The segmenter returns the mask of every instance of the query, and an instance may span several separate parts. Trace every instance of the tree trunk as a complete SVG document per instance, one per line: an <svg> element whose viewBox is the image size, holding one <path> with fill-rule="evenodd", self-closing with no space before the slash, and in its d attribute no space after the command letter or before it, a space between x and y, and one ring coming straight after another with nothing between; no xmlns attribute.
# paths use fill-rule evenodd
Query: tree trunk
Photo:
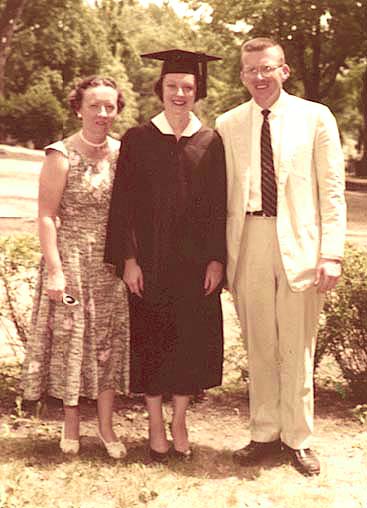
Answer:
<svg viewBox="0 0 367 508"><path fill-rule="evenodd" d="M356 163L356 176L367 177L367 67L362 76L362 88L361 92L362 112L363 124L361 137L362 155L361 159Z"/></svg>
<svg viewBox="0 0 367 508"><path fill-rule="evenodd" d="M10 54L12 40L17 24L21 17L25 6L28 0L7 0L5 6L1 12L0 23L0 95L4 95L5 83L5 68L7 60Z"/></svg>
<svg viewBox="0 0 367 508"><path fill-rule="evenodd" d="M318 24L311 44L312 49L312 53L310 73L310 79L308 85L308 89L304 90L306 91L305 98L309 100L316 101L320 102L320 66L321 52L320 29L320 24Z"/></svg>

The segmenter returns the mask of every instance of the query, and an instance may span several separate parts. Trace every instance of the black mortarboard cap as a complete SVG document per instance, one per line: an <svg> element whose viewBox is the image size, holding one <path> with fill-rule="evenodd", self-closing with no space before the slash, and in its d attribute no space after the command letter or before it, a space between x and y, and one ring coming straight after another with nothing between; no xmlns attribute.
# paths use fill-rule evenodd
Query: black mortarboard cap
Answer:
<svg viewBox="0 0 367 508"><path fill-rule="evenodd" d="M197 98L204 98L207 94L207 62L217 60L221 60L221 57L214 56L199 52L194 52L177 49L171 49L171 50L142 54L141 57L163 61L161 76L162 76L168 73L182 73L193 74L196 76L198 85L198 94Z"/></svg>

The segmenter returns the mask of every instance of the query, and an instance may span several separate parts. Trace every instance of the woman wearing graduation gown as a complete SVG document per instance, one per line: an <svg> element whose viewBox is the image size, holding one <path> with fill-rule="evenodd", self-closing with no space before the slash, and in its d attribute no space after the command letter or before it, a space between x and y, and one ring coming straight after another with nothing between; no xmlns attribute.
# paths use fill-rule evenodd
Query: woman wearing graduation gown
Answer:
<svg viewBox="0 0 367 508"><path fill-rule="evenodd" d="M107 235L105 260L114 264L128 287L131 331L131 392L144 393L149 414L149 449L152 460L165 462L170 451L178 458L187 460L192 456L186 423L186 412L191 394L222 384L223 328L220 298L224 271L225 253L226 178L223 146L219 135L212 129L204 127L192 111L195 101L206 96L206 62L219 58L178 50L170 50L141 56L163 60L162 74L154 89L163 102L164 110L146 124L129 129L123 137L113 189ZM170 427L173 440L173 450L169 449L162 410L162 394L172 393L173 415Z"/></svg>

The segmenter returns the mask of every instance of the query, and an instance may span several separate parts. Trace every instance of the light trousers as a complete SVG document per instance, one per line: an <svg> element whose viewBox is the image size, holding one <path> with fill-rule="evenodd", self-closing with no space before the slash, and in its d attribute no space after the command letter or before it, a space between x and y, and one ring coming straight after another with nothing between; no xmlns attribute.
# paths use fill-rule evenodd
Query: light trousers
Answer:
<svg viewBox="0 0 367 508"><path fill-rule="evenodd" d="M300 292L295 292L290 289L282 263L276 231L276 219L251 216L247 216L245 223L234 287L234 300L247 348L249 368L250 422L251 439L260 442L269 442L280 438L286 444L294 449L308 448L311 435L313 431L313 369L318 323L324 299L315 286Z"/></svg>

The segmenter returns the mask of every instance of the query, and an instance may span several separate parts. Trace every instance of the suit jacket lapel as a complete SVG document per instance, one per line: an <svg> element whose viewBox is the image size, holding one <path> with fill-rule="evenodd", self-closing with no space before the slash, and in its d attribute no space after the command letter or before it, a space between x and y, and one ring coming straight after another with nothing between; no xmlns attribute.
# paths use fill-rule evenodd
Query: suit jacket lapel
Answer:
<svg viewBox="0 0 367 508"><path fill-rule="evenodd" d="M242 187L242 200L241 205L243 209L241 214L244 215L244 210L247 205L249 190L249 184L251 161L252 131L251 127L252 105L251 101L244 104L242 109L239 112L233 127L233 145L236 150L235 158L238 163L236 166L236 176L238 181Z"/></svg>
<svg viewBox="0 0 367 508"><path fill-rule="evenodd" d="M297 124L293 119L294 111L292 111L290 96L284 92L284 102L281 113L280 124L280 141L281 143L279 153L278 176L278 181L279 185L284 185L287 180L291 166L292 157L294 148L295 138L297 135Z"/></svg>

